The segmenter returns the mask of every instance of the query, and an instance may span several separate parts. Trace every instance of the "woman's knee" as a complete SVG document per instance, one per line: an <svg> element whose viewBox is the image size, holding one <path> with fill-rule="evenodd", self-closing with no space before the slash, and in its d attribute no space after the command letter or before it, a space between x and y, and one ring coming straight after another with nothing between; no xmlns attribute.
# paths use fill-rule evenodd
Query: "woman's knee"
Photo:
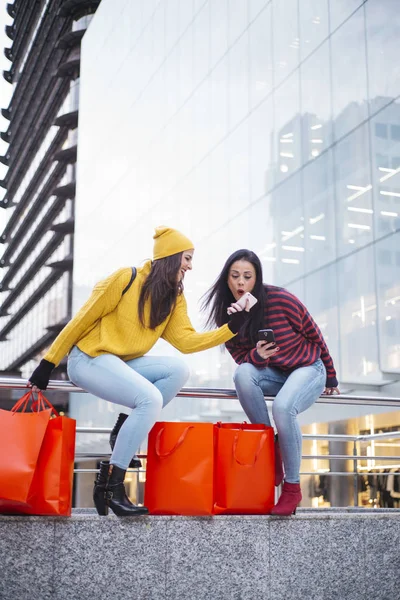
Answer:
<svg viewBox="0 0 400 600"><path fill-rule="evenodd" d="M185 361L178 357L173 357L172 368L175 376L181 383L181 387L186 383L190 376L190 369L188 365Z"/></svg>
<svg viewBox="0 0 400 600"><path fill-rule="evenodd" d="M272 412L274 421L276 422L286 418L296 417L298 413L297 402L296 403L297 397L295 396L289 396L283 395L279 396L278 394L272 404Z"/></svg>
<svg viewBox="0 0 400 600"><path fill-rule="evenodd" d="M249 363L241 363L237 368L234 374L233 379L235 386L242 386L252 381L254 373L254 366Z"/></svg>
<svg viewBox="0 0 400 600"><path fill-rule="evenodd" d="M161 393L155 386L151 386L154 388L152 390L148 390L144 393L140 395L138 399L134 408L150 413L156 418L160 414L163 407L163 398Z"/></svg>

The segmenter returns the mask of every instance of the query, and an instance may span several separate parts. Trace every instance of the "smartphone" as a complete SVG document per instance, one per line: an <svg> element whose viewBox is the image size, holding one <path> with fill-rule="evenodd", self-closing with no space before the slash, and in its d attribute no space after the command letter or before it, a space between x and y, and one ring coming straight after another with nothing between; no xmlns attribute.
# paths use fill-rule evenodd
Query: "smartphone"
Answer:
<svg viewBox="0 0 400 600"><path fill-rule="evenodd" d="M265 341L269 343L274 342L275 342L275 338L274 333L272 329L264 329L258 331L258 339L261 341Z"/></svg>
<svg viewBox="0 0 400 600"><path fill-rule="evenodd" d="M236 302L243 309L245 309L247 299L249 299L249 309L251 309L258 301L251 293L247 292Z"/></svg>

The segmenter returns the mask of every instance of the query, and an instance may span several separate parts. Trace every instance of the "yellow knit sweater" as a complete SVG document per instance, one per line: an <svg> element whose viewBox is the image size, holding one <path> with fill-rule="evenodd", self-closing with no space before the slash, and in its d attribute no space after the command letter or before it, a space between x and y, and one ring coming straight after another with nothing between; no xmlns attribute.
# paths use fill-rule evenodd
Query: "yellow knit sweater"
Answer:
<svg viewBox="0 0 400 600"><path fill-rule="evenodd" d="M226 342L234 336L226 324L213 331L201 333L195 331L187 314L187 306L184 295L180 295L172 312L160 325L153 329L143 327L138 317L138 302L142 286L151 268L151 261L147 261L143 267L137 269L137 275L128 291L122 296L122 292L130 281L132 271L130 267L120 269L96 285L90 298L57 337L44 357L48 361L57 365L75 344L82 351L92 357L104 354L113 354L125 361L142 356L151 349L160 337L164 339L183 353L191 353L207 349ZM150 302L147 301L144 308L144 320L148 324L150 312Z"/></svg>

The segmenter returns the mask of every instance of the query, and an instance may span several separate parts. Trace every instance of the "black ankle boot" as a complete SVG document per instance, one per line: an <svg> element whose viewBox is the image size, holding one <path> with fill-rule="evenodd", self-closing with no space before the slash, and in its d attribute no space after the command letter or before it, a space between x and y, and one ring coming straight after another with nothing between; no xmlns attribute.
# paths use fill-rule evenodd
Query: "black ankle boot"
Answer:
<svg viewBox="0 0 400 600"><path fill-rule="evenodd" d="M120 413L112 431L110 435L109 441L112 451L114 448L117 436L123 424L128 417L129 416L123 413ZM141 462L137 457L133 457L129 465L130 468L141 468L142 466Z"/></svg>
<svg viewBox="0 0 400 600"><path fill-rule="evenodd" d="M125 491L124 482L126 471L114 465L109 465L108 478L105 491L105 502L108 507L112 509L115 515L120 516L135 516L148 514L148 509L143 506L138 506L131 503Z"/></svg>
<svg viewBox="0 0 400 600"><path fill-rule="evenodd" d="M123 482L125 477L126 471L114 465L110 465L109 461L101 461L100 466L100 470L95 482L93 497L95 506L99 515L108 515L110 507L117 516L135 516L148 514L148 508L132 504L126 494Z"/></svg>

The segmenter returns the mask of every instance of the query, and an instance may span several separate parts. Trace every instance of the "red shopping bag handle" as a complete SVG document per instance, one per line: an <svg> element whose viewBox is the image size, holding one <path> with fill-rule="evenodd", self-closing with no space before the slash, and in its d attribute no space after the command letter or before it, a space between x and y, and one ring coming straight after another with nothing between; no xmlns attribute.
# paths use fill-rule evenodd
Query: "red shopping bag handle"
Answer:
<svg viewBox="0 0 400 600"><path fill-rule="evenodd" d="M251 467L254 466L258 458L267 438L267 433L263 432L260 438L258 448L255 454L254 459L251 463L246 463L239 460L237 456L237 449L240 433L236 434L233 445L233 456L235 460L239 465L243 466L247 466Z"/></svg>
<svg viewBox="0 0 400 600"><path fill-rule="evenodd" d="M33 393L32 390L29 390L18 400L12 408L11 411L13 413L17 412L22 406L22 411L20 412L26 412L27 407L30 399L34 399Z"/></svg>
<svg viewBox="0 0 400 600"><path fill-rule="evenodd" d="M162 454L160 450L161 441L161 437L165 429L165 428L160 429L157 435L155 445L155 452L159 458L166 458L172 454L181 446L185 439L190 429L192 429L194 425L186 427L185 429L172 449Z"/></svg>
<svg viewBox="0 0 400 600"><path fill-rule="evenodd" d="M29 390L18 400L11 410L12 413L16 413L22 407L22 412L26 412L28 405L30 400L32 400L32 405L31 407L33 412L39 412L47 409L46 407L50 408L52 412L55 416L59 417L59 414L52 404L46 399L42 392L38 392L38 397L36 401L33 391Z"/></svg>
<svg viewBox="0 0 400 600"><path fill-rule="evenodd" d="M55 408L47 399L40 390L38 393L38 399L32 403L32 410L39 412L38 411L40 406L40 410L46 410L46 406L51 409L52 413L57 417L59 417L60 416L58 412Z"/></svg>

